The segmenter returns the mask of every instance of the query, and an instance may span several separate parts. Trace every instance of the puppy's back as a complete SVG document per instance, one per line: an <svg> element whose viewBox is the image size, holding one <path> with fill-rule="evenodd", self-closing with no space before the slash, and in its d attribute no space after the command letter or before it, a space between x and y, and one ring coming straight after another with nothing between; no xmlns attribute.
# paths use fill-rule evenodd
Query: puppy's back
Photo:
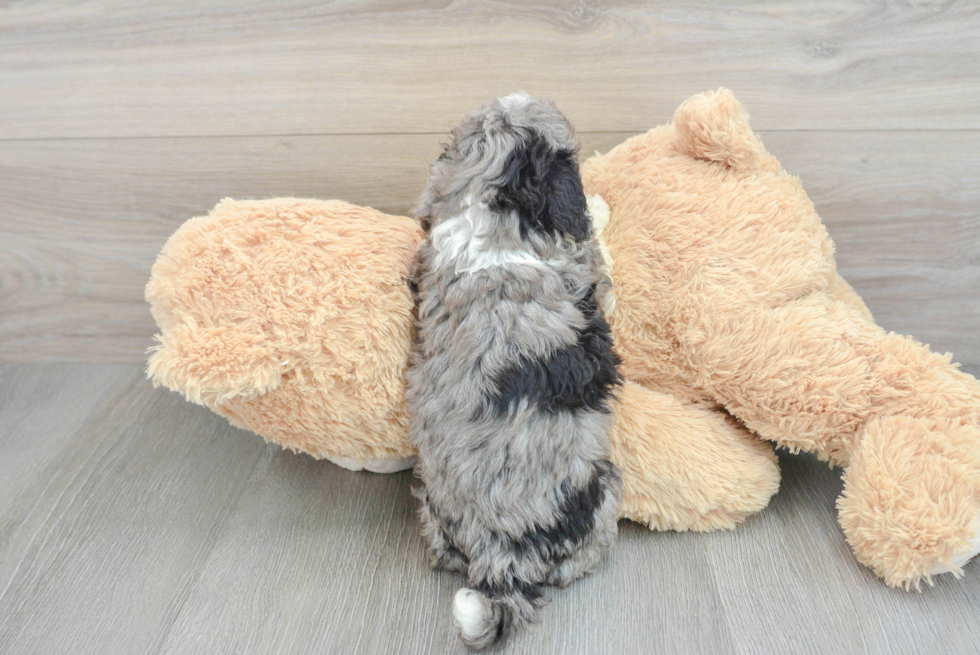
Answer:
<svg viewBox="0 0 980 655"><path fill-rule="evenodd" d="M453 612L465 642L476 647L501 639L511 626L533 619L543 584L564 584L592 569L614 538L619 476L607 459L608 402L619 379L609 329L598 307L606 287L578 173L574 133L553 104L519 95L493 101L464 120L434 168L418 211L430 234L419 253L419 345L409 379L411 437L420 451L419 474L423 481L423 525L436 563L467 569L472 587L458 593Z"/></svg>

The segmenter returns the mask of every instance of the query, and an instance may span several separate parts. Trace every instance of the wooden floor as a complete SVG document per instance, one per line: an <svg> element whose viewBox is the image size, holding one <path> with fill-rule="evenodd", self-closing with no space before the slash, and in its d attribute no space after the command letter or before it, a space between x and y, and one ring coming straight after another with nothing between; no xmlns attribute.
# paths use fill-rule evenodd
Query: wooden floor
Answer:
<svg viewBox="0 0 980 655"><path fill-rule="evenodd" d="M450 600L459 578L425 570L408 475L355 474L271 447L171 393L152 390L140 372L155 329L141 294L157 251L184 219L207 212L221 197L332 196L401 214L409 209L445 134L464 113L492 96L522 90L554 99L579 129L586 157L667 120L690 94L727 85L744 102L767 146L805 186L837 244L837 263L886 328L911 334L980 372L980 3L833 0L834 2L566 0L375 0L251 2L0 2L0 653L424 653L461 651L450 626ZM500 650L515 653L980 653L980 564L919 594L890 590L853 560L834 518L840 475L807 457L783 457L784 483L770 508L731 534L657 534L624 522L620 543L598 574L553 595L540 623Z"/></svg>
<svg viewBox="0 0 980 655"><path fill-rule="evenodd" d="M279 449L168 392L152 389L138 366L124 365L0 365L0 653L210 653L464 653L451 625L451 599L462 577L426 569L409 474L385 475L352 472ZM499 652L538 654L651 653L975 653L980 640L980 566L974 561L961 581L945 577L919 594L889 589L854 560L837 527L833 503L841 488L839 474L808 457L782 457L784 484L768 509L732 533L656 533L624 520L618 544L598 572L564 590L552 590L540 623L513 637Z"/></svg>

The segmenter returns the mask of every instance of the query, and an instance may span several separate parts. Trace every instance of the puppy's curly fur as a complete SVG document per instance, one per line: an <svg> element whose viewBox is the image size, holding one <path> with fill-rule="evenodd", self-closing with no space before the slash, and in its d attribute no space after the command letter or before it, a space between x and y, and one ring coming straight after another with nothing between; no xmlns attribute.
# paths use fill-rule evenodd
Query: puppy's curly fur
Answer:
<svg viewBox="0 0 980 655"><path fill-rule="evenodd" d="M565 585L591 571L614 540L621 485L619 473L607 458L612 391L620 381L609 328L599 308L610 287L592 229L576 161L578 145L573 129L553 103L517 94L494 100L464 118L432 171L416 212L429 236L419 250L416 275L419 297L419 331L414 363L408 375L408 402L411 415L410 439L419 451L421 518L433 565L467 573L470 587L457 592L453 616L465 643L478 649L499 641L512 628L535 618L545 584Z"/></svg>

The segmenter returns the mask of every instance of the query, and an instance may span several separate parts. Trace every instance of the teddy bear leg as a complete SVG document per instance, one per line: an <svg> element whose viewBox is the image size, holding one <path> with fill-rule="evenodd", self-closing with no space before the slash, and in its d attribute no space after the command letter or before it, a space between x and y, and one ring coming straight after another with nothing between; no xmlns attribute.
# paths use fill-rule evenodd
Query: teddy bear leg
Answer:
<svg viewBox="0 0 980 655"><path fill-rule="evenodd" d="M914 586L936 574L951 572L958 577L964 565L980 551L980 429L970 422L959 419L938 420L905 416L890 416L872 420L864 429L860 443L844 476L844 492L838 502L840 524L858 559L877 573L891 586Z"/></svg>
<svg viewBox="0 0 980 655"><path fill-rule="evenodd" d="M858 558L895 586L913 586L942 569L958 572L959 563L973 554L980 504L980 387L976 380L914 340L882 330L853 307L818 294L746 317L739 331L718 342L708 341L702 351L714 358L705 371L725 371L727 375L704 378L724 404L752 430L786 448L812 452L847 469L845 493L839 504L841 525ZM731 360L732 352L740 355L741 361Z"/></svg>
<svg viewBox="0 0 980 655"><path fill-rule="evenodd" d="M872 369L877 389L869 418L857 438L845 476L845 490L839 502L841 524L858 557L893 586L918 587L921 581L941 573L962 574L962 567L980 551L980 383L951 364L949 355L941 356L909 338L881 331L876 339Z"/></svg>
<svg viewBox="0 0 980 655"><path fill-rule="evenodd" d="M648 525L651 529L704 531L733 528L747 517L763 509L778 489L780 477L777 461L770 445L751 434L728 415L651 390L627 381L619 393L614 426L610 432L611 458L621 471L624 486L619 516Z"/></svg>

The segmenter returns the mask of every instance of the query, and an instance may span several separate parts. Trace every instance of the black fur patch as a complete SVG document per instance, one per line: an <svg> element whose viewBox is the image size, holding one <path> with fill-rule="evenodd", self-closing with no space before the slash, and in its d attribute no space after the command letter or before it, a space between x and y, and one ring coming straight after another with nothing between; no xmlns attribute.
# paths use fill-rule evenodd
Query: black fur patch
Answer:
<svg viewBox="0 0 980 655"><path fill-rule="evenodd" d="M512 577L505 582L497 582L481 581L472 586L476 591L491 599L509 596L515 592L519 593L527 600L533 603L544 595L540 585L527 582ZM514 619L514 612L504 606L497 605L494 611L499 613L497 617L494 644L509 632Z"/></svg>
<svg viewBox="0 0 980 655"><path fill-rule="evenodd" d="M420 293L419 278L415 276L411 276L408 280L408 285L413 298L414 305L418 305L421 299Z"/></svg>
<svg viewBox="0 0 980 655"><path fill-rule="evenodd" d="M445 529L441 530L442 536L445 546L445 551L448 556L457 557L469 565L469 558L460 549L456 547L451 537L447 531Z"/></svg>
<svg viewBox="0 0 980 655"><path fill-rule="evenodd" d="M474 585L474 589L478 591L489 598L494 598L509 595L515 591L519 593L529 600L535 600L541 597L543 593L540 585L527 582L512 577L508 581L499 583L486 581L482 581Z"/></svg>
<svg viewBox="0 0 980 655"><path fill-rule="evenodd" d="M492 210L498 212L514 210L519 214L521 236L525 237L529 231L550 235L557 231L581 241L591 235L591 223L587 214L587 205L576 159L576 153L568 150L555 150L539 135L533 132L531 137L511 152L505 162L495 198L489 205Z"/></svg>
<svg viewBox="0 0 980 655"><path fill-rule="evenodd" d="M582 543L595 527L595 515L604 500L606 488L606 480L614 470L612 463L607 460L596 461L593 474L588 484L583 488L572 491L567 481L562 483L560 489L563 499L558 511L557 519L554 525L544 528L538 526L524 534L512 543L518 555L522 556L536 551L545 561L557 565L578 545Z"/></svg>
<svg viewBox="0 0 980 655"><path fill-rule="evenodd" d="M577 342L542 359L524 359L496 375L493 380L497 393L488 399L490 407L498 417L505 414L523 399L549 413L587 409L608 412L608 401L611 397L613 388L623 382L617 368L621 361L614 353L610 328L597 306L593 287L576 305L587 321L585 328L579 333Z"/></svg>

